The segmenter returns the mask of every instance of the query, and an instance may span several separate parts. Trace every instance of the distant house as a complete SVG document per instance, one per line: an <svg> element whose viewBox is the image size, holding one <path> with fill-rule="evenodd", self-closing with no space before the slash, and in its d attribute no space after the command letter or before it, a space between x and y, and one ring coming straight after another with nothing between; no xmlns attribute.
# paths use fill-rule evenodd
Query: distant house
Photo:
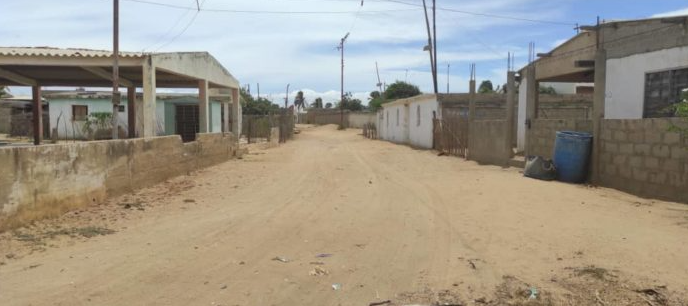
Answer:
<svg viewBox="0 0 688 306"><path fill-rule="evenodd" d="M44 97L48 100L50 117L50 133L57 133L57 139L87 139L92 136L86 127L87 121L92 120L95 114L112 113L111 93L107 92L82 91L44 91ZM161 136L179 134L184 141L193 141L199 130L199 116L198 97L194 95L168 93L170 94L157 94L156 105L156 135ZM221 104L222 98L210 96L210 133L222 132L223 108ZM123 132L128 130L127 102L125 97L118 109L118 124ZM105 132L95 136L97 138L108 138L111 132Z"/></svg>
<svg viewBox="0 0 688 306"><path fill-rule="evenodd" d="M439 103L437 97L431 94L426 94L404 99L402 99L383 104L381 109L378 113L378 136L380 139L402 144L407 144L414 147L430 149L433 147L433 119L439 117Z"/></svg>

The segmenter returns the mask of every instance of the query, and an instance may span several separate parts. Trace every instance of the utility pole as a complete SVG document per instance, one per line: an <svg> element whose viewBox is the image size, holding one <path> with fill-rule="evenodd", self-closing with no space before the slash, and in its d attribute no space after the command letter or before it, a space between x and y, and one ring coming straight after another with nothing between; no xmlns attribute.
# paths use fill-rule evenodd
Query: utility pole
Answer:
<svg viewBox="0 0 688 306"><path fill-rule="evenodd" d="M257 98L260 99L260 85L261 84L257 83Z"/></svg>
<svg viewBox="0 0 688 306"><path fill-rule="evenodd" d="M289 90L290 84L287 85L285 100L285 107L284 105L285 110L285 112L288 106L289 94Z"/></svg>
<svg viewBox="0 0 688 306"><path fill-rule="evenodd" d="M450 92L450 63L447 63L447 94L451 93Z"/></svg>
<svg viewBox="0 0 688 306"><path fill-rule="evenodd" d="M345 65L344 58L344 45L350 34L351 33L347 33L341 40L340 44L338 48L341 52L341 89L340 112L340 128L343 129L344 127L343 113L344 107L344 96L345 98L344 89L344 69Z"/></svg>
<svg viewBox="0 0 688 306"><path fill-rule="evenodd" d="M113 78L112 107L113 110L112 115L112 139L118 139L119 133L119 128L118 119L119 107L121 100L121 94L119 91L119 0L113 0L113 60L114 58L113 67Z"/></svg>
<svg viewBox="0 0 688 306"><path fill-rule="evenodd" d="M433 0L433 5L432 9L433 13L433 49L434 68L435 72L434 76L435 92L436 95L438 92L438 66L437 45L437 39L436 18L436 0Z"/></svg>
<svg viewBox="0 0 688 306"><path fill-rule="evenodd" d="M423 0L424 13L425 17L426 25L428 36L428 45L424 49L424 51L428 51L430 55L431 69L433 83L434 93L437 94L438 92L438 88L436 74L436 68L434 54L433 50L434 48L433 39L430 26L428 14L427 9L426 0Z"/></svg>

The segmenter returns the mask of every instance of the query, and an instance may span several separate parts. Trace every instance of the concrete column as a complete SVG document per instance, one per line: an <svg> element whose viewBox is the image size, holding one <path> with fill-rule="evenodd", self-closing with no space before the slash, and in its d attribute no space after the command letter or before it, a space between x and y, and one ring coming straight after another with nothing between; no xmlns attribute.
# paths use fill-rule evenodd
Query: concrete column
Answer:
<svg viewBox="0 0 688 306"><path fill-rule="evenodd" d="M476 81L472 79L469 83L469 111L468 116L469 122L471 122L475 120L476 114Z"/></svg>
<svg viewBox="0 0 688 306"><path fill-rule="evenodd" d="M127 87L127 102L128 134L128 138L136 138L136 87Z"/></svg>
<svg viewBox="0 0 688 306"><path fill-rule="evenodd" d="M34 145L40 145L42 141L43 135L42 105L41 88L40 86L32 86L32 111L33 129Z"/></svg>
<svg viewBox="0 0 688 306"><path fill-rule="evenodd" d="M525 155L527 156L531 155L529 147L529 141L535 141L530 134L531 125L537 116L537 101L539 93L539 84L536 80L535 71L536 73L535 66L531 64L531 65L526 68L526 73L525 77L526 81L526 128Z"/></svg>
<svg viewBox="0 0 688 306"><path fill-rule="evenodd" d="M223 121L223 132L226 133L230 132L230 127L231 129L230 122L230 103L227 102L222 104L224 116Z"/></svg>
<svg viewBox="0 0 688 306"><path fill-rule="evenodd" d="M210 133L210 120L208 86L208 80L199 80L198 84L199 94L199 133Z"/></svg>
<svg viewBox="0 0 688 306"><path fill-rule="evenodd" d="M605 115L606 83L606 66L607 54L605 49L599 49L596 54L595 59L594 93L593 100L593 143L591 159L591 181L595 184L599 183L600 154L601 136L601 128Z"/></svg>
<svg viewBox="0 0 688 306"><path fill-rule="evenodd" d="M515 130L516 129L515 122L515 103L516 99L515 80L515 72L509 71L507 74L507 86L506 115L506 122L505 153L506 163L513 157L513 149Z"/></svg>
<svg viewBox="0 0 688 306"><path fill-rule="evenodd" d="M467 152L465 158L470 160L471 156L470 145L471 133L476 116L476 81L472 79L469 83L469 102L468 121L467 128L468 126L467 136L468 134L467 141L468 143L466 144Z"/></svg>
<svg viewBox="0 0 688 306"><path fill-rule="evenodd" d="M140 104L140 108L136 111L137 117L137 132L140 137L148 138L157 136L156 100L156 69L151 58L148 58L143 66L143 103Z"/></svg>
<svg viewBox="0 0 688 306"><path fill-rule="evenodd" d="M241 136L242 112L240 100L239 90L235 88L231 89L232 103L232 127L231 131L234 133L236 141L238 142Z"/></svg>

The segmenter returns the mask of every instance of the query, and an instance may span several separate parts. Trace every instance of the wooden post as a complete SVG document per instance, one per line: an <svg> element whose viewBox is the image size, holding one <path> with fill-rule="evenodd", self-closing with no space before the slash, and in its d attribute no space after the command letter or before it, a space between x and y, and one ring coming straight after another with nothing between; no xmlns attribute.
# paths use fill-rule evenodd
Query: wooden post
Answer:
<svg viewBox="0 0 688 306"><path fill-rule="evenodd" d="M232 130L231 130L234 134L236 143L238 143L241 136L242 119L239 90L238 88L231 89L232 101Z"/></svg>
<svg viewBox="0 0 688 306"><path fill-rule="evenodd" d="M228 134L231 130L230 123L230 104L231 103L227 102L222 104L224 116L223 121L223 132Z"/></svg>
<svg viewBox="0 0 688 306"><path fill-rule="evenodd" d="M127 87L127 103L128 125L128 138L136 138L136 87Z"/></svg>
<svg viewBox="0 0 688 306"><path fill-rule="evenodd" d="M34 145L40 145L42 141L43 133L42 113L42 109L41 86L32 86L32 105L33 127Z"/></svg>

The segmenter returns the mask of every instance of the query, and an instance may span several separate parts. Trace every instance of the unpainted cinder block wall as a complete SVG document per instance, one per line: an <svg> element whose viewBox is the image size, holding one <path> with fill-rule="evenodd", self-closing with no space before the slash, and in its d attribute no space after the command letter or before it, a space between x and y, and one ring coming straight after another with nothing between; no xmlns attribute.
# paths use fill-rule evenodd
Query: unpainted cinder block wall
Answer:
<svg viewBox="0 0 688 306"><path fill-rule="evenodd" d="M656 198L688 203L688 137L679 133L670 131L671 126L685 126L686 122L679 119L661 118L662 119L603 120L601 135L600 166L600 180L602 185L621 190L641 196Z"/></svg>
<svg viewBox="0 0 688 306"><path fill-rule="evenodd" d="M575 131L592 133L592 120L582 119L537 119L532 121L530 129L527 130L527 137L526 150L527 154L535 156L540 156L551 159L553 156L555 140L557 131Z"/></svg>
<svg viewBox="0 0 688 306"><path fill-rule="evenodd" d="M242 154L236 144L235 137L231 134L199 134L195 142L183 143L178 135L145 139L102 141L71 144L0 148L0 169L4 169L0 177L0 231L19 226L43 218L57 216L71 209L102 201L109 196L117 195L153 185L174 177L223 162Z"/></svg>
<svg viewBox="0 0 688 306"><path fill-rule="evenodd" d="M502 166L507 165L508 161L506 154L506 148L507 124L506 120L476 120L470 125L468 146L469 152L469 159L482 164L488 164Z"/></svg>

